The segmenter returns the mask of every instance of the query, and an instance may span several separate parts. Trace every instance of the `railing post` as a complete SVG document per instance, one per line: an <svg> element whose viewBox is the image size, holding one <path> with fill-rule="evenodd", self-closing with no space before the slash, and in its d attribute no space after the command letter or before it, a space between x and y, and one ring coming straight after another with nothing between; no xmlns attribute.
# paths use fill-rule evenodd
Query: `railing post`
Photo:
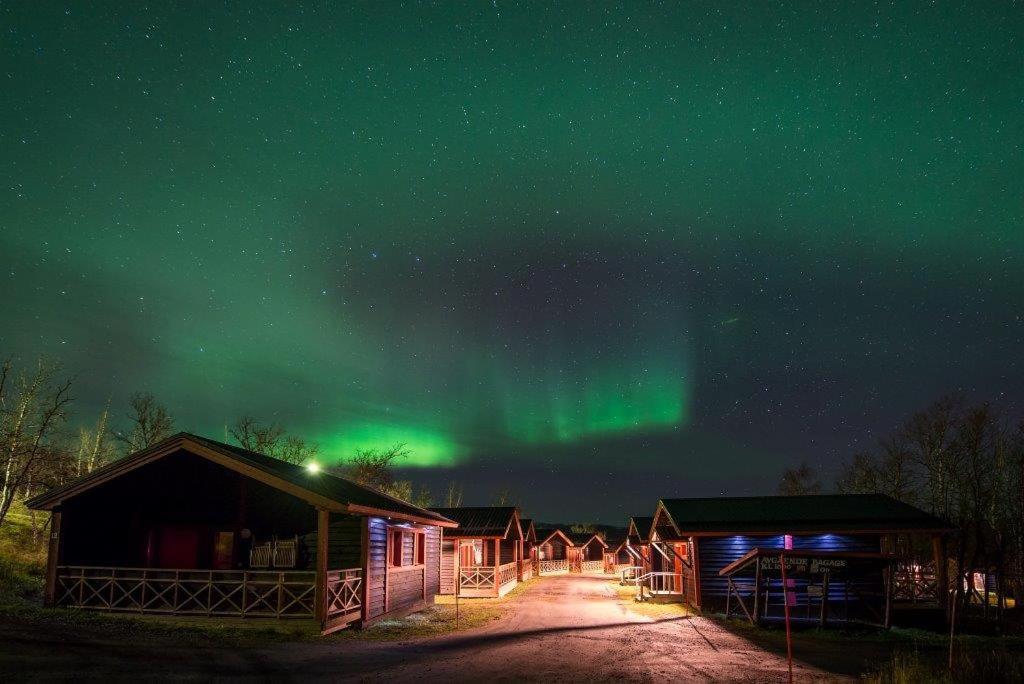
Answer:
<svg viewBox="0 0 1024 684"><path fill-rule="evenodd" d="M317 530L316 581L314 593L315 599L314 617L323 627L326 617L326 578L329 548L328 543L329 519L329 511L318 507L317 512L318 525Z"/></svg>
<svg viewBox="0 0 1024 684"><path fill-rule="evenodd" d="M248 598L248 576L249 572L243 569L242 576L242 588L241 611L241 615L243 618L247 616Z"/></svg>
<svg viewBox="0 0 1024 684"><path fill-rule="evenodd" d="M51 608L56 602L56 589L60 551L61 519L61 510L54 510L51 514L51 526L47 559L46 578L44 593L44 605Z"/></svg>

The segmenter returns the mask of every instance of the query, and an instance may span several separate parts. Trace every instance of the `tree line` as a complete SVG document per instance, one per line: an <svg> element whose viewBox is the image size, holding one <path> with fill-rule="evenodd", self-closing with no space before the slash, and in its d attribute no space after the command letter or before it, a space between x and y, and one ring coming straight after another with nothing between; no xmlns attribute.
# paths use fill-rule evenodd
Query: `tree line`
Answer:
<svg viewBox="0 0 1024 684"><path fill-rule="evenodd" d="M71 426L74 378L64 373L59 363L41 358L33 364L19 368L9 359L0 364L0 526L6 521L15 505L51 488L58 487L129 454L151 447L177 432L174 415L150 392L133 393L123 414L112 413L109 401L99 414L76 429ZM412 452L402 443L384 447L357 450L351 457L326 470L424 508L434 504L428 488L397 476L397 469ZM319 445L287 430L283 425L246 415L225 428L224 441L300 466L314 460L319 452ZM463 506L463 486L453 480L442 497L443 506L458 507ZM512 505L510 491L503 489L494 494L492 505ZM33 511L28 513L34 536L38 541L42 530Z"/></svg>
<svg viewBox="0 0 1024 684"><path fill-rule="evenodd" d="M1024 599L1024 419L1015 419L991 402L970 403L961 395L945 396L912 416L884 437L872 449L854 453L842 466L834 485L837 493L880 493L922 509L949 522L956 532L950 537L949 557L953 567L949 577L967 581L971 572L995 572L998 597L1012 596L1018 604ZM805 463L784 472L779 485L780 494L819 494L823 488L813 469ZM903 553L923 553L923 549L905 548L914 542L903 539Z"/></svg>

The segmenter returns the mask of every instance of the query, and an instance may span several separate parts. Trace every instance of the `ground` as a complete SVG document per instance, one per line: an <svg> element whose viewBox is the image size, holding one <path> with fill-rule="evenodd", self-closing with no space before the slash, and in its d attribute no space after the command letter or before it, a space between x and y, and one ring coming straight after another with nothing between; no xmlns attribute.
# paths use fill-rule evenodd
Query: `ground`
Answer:
<svg viewBox="0 0 1024 684"><path fill-rule="evenodd" d="M501 620L484 620L482 625L444 636L400 640L363 638L344 635L324 639L291 641L198 639L148 633L96 634L73 623L48 623L47 629L27 629L11 618L0 621L0 679L33 677L42 679L167 677L182 678L235 678L375 680L384 677L394 681L429 680L464 681L542 681L589 680L664 681L670 679L759 682L785 681L786 661L775 649L759 645L712 620L687 614L679 607L637 607L605 577L557 576L532 580L505 603L506 611ZM841 681L845 678L797 661L795 675L802 681Z"/></svg>

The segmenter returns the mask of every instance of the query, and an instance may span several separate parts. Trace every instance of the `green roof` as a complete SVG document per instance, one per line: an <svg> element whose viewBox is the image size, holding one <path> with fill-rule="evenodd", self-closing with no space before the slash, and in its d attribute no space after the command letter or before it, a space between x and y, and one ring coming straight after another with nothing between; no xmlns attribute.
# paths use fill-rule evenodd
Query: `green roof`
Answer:
<svg viewBox="0 0 1024 684"><path fill-rule="evenodd" d="M708 533L712 532L745 533L831 532L938 531L951 529L948 523L917 508L882 494L851 494L847 495L820 495L662 499L660 503L680 533Z"/></svg>

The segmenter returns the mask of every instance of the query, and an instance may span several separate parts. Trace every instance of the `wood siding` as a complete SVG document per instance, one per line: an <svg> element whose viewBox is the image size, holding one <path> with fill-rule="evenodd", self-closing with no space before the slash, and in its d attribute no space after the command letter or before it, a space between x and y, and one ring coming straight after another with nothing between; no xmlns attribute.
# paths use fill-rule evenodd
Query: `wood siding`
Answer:
<svg viewBox="0 0 1024 684"><path fill-rule="evenodd" d="M442 545L441 553L440 576L440 584L439 593L443 595L452 595L454 591L455 553L456 540L448 539L444 539Z"/></svg>
<svg viewBox="0 0 1024 684"><path fill-rule="evenodd" d="M385 587L387 543L387 525L384 519L370 516L368 524L367 566L367 589L369 596L366 612L368 618L373 619L383 615L385 611Z"/></svg>
<svg viewBox="0 0 1024 684"><path fill-rule="evenodd" d="M718 575L720 569L738 559L754 548L784 548L784 535L762 536L698 537L697 542L697 554L699 558L701 609L720 609L724 607L728 589L727 579ZM793 549L801 550L879 552L881 547L880 535L825 535L793 536ZM858 580L856 588L866 596L876 595L881 591L882 583L881 575ZM831 601L842 601L844 589L841 582L835 582L830 586L829 597ZM805 605L807 581L796 580L798 605ZM856 594L851 592L851 603L856 600ZM781 596L776 600L781 608Z"/></svg>

